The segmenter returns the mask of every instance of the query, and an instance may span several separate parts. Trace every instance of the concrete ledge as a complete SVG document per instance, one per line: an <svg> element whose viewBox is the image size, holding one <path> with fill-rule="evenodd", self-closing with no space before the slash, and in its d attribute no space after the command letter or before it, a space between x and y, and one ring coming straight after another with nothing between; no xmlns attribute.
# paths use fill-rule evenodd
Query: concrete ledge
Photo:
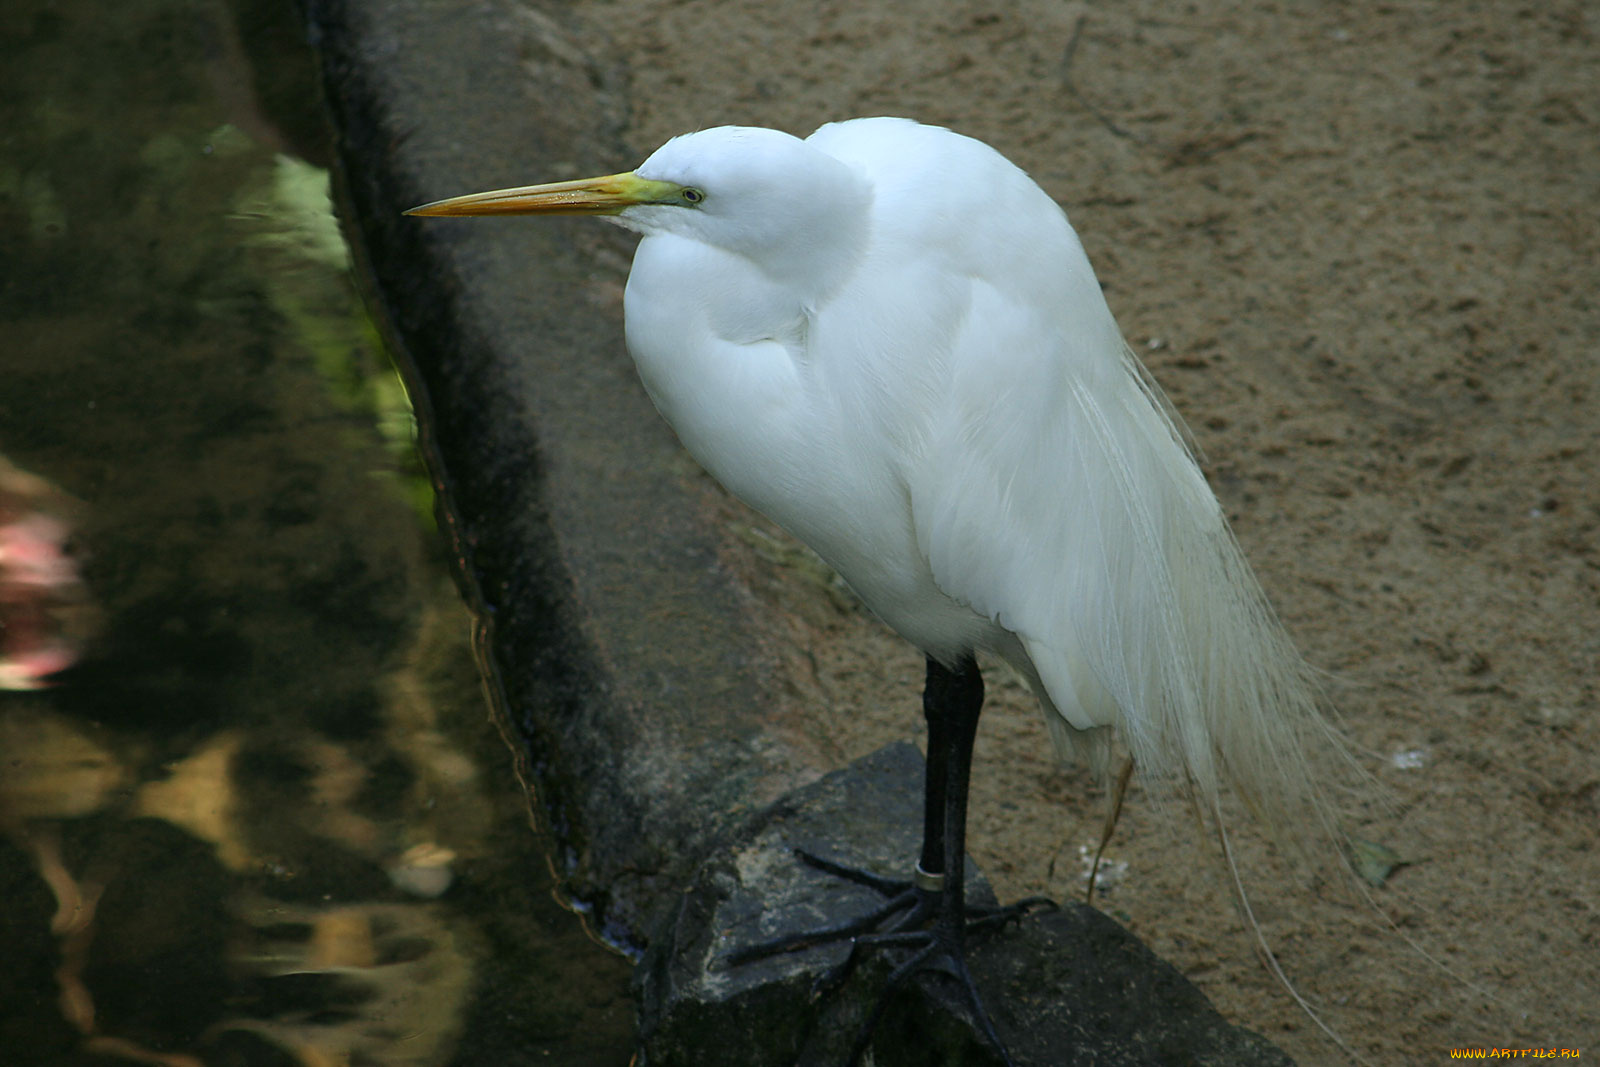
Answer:
<svg viewBox="0 0 1600 1067"><path fill-rule="evenodd" d="M632 238L589 220L556 223L405 219L402 208L462 190L615 168L631 154L616 139L623 112L617 73L567 17L504 0L467 4L445 0L318 0L307 11L338 136L344 201L395 345L405 362L449 513L445 525L491 629L486 646L515 724L527 739L540 799L564 850L569 891L594 907L609 934L635 944L656 903L686 881L692 862L734 819L826 769L811 754L786 743L765 723L775 667L747 637L756 627L719 562L716 536L685 487L682 451L638 386L621 337L620 295Z"/></svg>

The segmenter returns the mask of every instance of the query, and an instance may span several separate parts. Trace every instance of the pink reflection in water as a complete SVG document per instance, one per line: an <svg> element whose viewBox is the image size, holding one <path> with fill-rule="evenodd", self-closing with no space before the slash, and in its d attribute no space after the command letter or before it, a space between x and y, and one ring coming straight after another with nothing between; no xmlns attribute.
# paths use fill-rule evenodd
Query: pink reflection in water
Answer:
<svg viewBox="0 0 1600 1067"><path fill-rule="evenodd" d="M25 690L45 687L51 676L71 665L79 655L72 624L88 597L69 546L71 527L63 515L71 511L74 504L66 495L42 479L22 471L0 455L0 689Z"/></svg>

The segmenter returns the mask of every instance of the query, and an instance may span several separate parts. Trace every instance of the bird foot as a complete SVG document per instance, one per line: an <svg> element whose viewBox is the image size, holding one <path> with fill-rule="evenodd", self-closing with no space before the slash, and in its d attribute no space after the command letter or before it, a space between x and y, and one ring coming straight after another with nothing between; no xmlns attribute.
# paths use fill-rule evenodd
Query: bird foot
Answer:
<svg viewBox="0 0 1600 1067"><path fill-rule="evenodd" d="M859 1065L893 992L918 972L934 972L956 981L975 1024L1009 1067L1013 1064L983 1004L965 962L965 938L968 933L995 931L1041 907L1056 908L1055 902L1043 897L1032 897L1007 906L966 907L961 894L948 894L930 884L886 878L861 869L842 865L798 849L795 854L810 867L874 890L886 898L882 905L851 921L766 941L727 955L721 965L731 966L844 940L853 942L845 959L817 979L812 990L814 998L829 997L845 984L867 952L883 949L910 950L910 955L894 966L871 1012L858 1031L847 1064L852 1067Z"/></svg>
<svg viewBox="0 0 1600 1067"><path fill-rule="evenodd" d="M918 909L915 903L910 905L912 912L881 933L910 929L932 918L937 910L941 895L937 889L919 887L914 881L889 879L864 870L836 863L797 848L795 854L809 866L827 873L874 889L890 899L890 903L905 900L915 893L918 901L928 902L929 908ZM1056 910L1060 906L1047 896L1033 896L1009 905L975 906L963 900L961 909L967 933L999 929L1012 922L1017 922L1036 909ZM859 926L865 920L857 920L852 926Z"/></svg>
<svg viewBox="0 0 1600 1067"><path fill-rule="evenodd" d="M937 890L919 886L910 880L890 879L856 867L839 864L798 848L794 850L797 857L810 867L877 891L887 899L884 904L851 921L776 938L732 952L720 961L720 966L732 967L779 955L873 934L888 934L917 928L930 922L941 910L942 894ZM1019 920L1037 908L1057 909L1058 905L1048 897L1034 896L1006 906L962 906L962 914L966 932L990 931Z"/></svg>
<svg viewBox="0 0 1600 1067"><path fill-rule="evenodd" d="M985 1038L998 1053L1006 1067L1015 1066L980 997L965 961L963 919L953 916L942 916L928 929L862 935L855 940L846 959L822 976L814 986L814 995L829 996L844 984L865 952L887 948L910 949L912 954L896 965L884 982L870 1013L858 1029L846 1063L848 1067L859 1067L871 1042L871 1038L897 989L916 974L927 972L944 976L954 981L959 988L967 1010Z"/></svg>

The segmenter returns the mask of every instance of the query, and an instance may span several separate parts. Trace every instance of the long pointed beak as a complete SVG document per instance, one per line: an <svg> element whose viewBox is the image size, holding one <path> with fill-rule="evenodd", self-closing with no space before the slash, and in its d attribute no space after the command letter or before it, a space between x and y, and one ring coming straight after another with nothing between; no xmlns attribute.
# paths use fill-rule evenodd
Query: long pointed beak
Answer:
<svg viewBox="0 0 1600 1067"><path fill-rule="evenodd" d="M676 202L682 189L671 183L639 178L636 174L629 172L592 178L483 192L445 199L407 210L406 215L431 216L520 215L529 214L560 215L612 215L639 204Z"/></svg>

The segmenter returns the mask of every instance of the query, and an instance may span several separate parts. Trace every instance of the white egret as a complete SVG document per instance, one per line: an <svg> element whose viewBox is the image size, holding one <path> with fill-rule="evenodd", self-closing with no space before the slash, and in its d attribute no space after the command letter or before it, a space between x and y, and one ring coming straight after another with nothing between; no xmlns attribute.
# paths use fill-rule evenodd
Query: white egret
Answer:
<svg viewBox="0 0 1600 1067"><path fill-rule="evenodd" d="M909 967L936 966L962 977L975 1017L999 1046L963 965L963 863L968 773L983 693L975 652L996 654L1029 682L1058 746L1105 774L1114 732L1141 769L1184 785L1205 817L1220 819L1219 792L1227 785L1272 826L1291 829L1316 805L1306 748L1327 734L1306 669L1263 597L1174 419L1123 340L1079 241L1061 209L1023 172L981 141L901 118L867 118L824 125L804 140L769 128L721 127L675 137L630 173L456 197L412 210L419 215L600 214L642 234L625 291L626 338L645 388L691 454L729 490L804 541L839 572L874 613L926 654L928 745L924 843L913 881L871 921L887 921L887 934L853 924L826 933L916 949Z"/></svg>

